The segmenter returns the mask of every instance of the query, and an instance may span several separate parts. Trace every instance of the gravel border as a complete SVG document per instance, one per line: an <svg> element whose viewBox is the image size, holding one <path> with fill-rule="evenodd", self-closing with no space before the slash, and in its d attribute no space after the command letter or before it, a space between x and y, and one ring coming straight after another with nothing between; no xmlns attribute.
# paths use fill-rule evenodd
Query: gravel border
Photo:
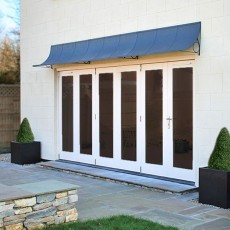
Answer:
<svg viewBox="0 0 230 230"><path fill-rule="evenodd" d="M9 162L11 162L11 153L8 153L4 154L0 154L0 161Z"/></svg>

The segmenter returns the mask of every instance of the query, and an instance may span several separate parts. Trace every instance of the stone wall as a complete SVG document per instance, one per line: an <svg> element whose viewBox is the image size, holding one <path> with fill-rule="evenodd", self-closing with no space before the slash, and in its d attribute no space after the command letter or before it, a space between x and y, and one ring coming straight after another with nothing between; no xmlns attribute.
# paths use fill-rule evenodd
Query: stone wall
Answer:
<svg viewBox="0 0 230 230"><path fill-rule="evenodd" d="M78 200L77 190L66 190L66 191L50 193L41 195L35 195L30 197L0 202L0 229L11 230L32 229L42 227L49 225L69 222L77 220L78 214L76 207L76 204Z"/></svg>

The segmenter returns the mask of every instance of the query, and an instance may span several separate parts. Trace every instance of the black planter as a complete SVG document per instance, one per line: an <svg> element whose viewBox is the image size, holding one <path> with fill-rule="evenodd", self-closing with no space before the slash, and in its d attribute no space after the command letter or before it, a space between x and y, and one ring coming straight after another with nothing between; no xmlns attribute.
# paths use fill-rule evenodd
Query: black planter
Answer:
<svg viewBox="0 0 230 230"><path fill-rule="evenodd" d="M37 163L41 161L41 143L36 141L35 141L31 143L23 143L15 142L11 142L11 163L20 164L20 165L27 164L32 164Z"/></svg>
<svg viewBox="0 0 230 230"><path fill-rule="evenodd" d="M199 171L199 201L200 203L212 205L227 209L228 208L230 208L230 171L227 171L212 169L206 167L204 168L200 168Z"/></svg>

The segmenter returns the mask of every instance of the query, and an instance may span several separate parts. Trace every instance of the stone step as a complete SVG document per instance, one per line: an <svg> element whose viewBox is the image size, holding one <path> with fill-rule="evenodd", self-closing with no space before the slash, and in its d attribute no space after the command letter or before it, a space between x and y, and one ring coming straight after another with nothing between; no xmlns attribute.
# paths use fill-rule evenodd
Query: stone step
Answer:
<svg viewBox="0 0 230 230"><path fill-rule="evenodd" d="M49 168L66 171L92 177L98 178L115 181L148 188L149 189L157 190L161 191L174 193L183 194L196 191L198 189L192 184L187 184L182 181L171 181L164 179L160 179L150 175L142 174L138 175L127 171L116 170L109 168L103 167L99 167L75 162L71 162L67 161L58 160L56 161L52 161L42 162L38 164L44 167Z"/></svg>

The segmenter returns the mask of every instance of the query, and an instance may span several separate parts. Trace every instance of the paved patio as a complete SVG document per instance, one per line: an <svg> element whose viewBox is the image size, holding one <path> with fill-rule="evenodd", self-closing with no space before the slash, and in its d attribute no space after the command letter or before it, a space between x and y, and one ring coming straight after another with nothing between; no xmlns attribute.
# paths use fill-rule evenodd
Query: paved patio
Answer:
<svg viewBox="0 0 230 230"><path fill-rule="evenodd" d="M167 192L160 192L142 188L134 185L123 184L119 182L115 183L105 179L96 179L91 176L79 175L75 173L70 173L54 169L45 168L38 165L22 166L13 164L6 162L0 162L0 183L4 186L14 186L23 187L23 184L31 183L35 183L48 180L54 180L68 183L80 186L79 193L79 200L77 208L79 212L79 219L83 220L96 218L120 214L126 214L144 218L164 224L176 226L181 229L230 229L230 211L211 206L200 204L193 200L199 195L196 192L180 195ZM7 190L1 190L0 197L7 194Z"/></svg>

